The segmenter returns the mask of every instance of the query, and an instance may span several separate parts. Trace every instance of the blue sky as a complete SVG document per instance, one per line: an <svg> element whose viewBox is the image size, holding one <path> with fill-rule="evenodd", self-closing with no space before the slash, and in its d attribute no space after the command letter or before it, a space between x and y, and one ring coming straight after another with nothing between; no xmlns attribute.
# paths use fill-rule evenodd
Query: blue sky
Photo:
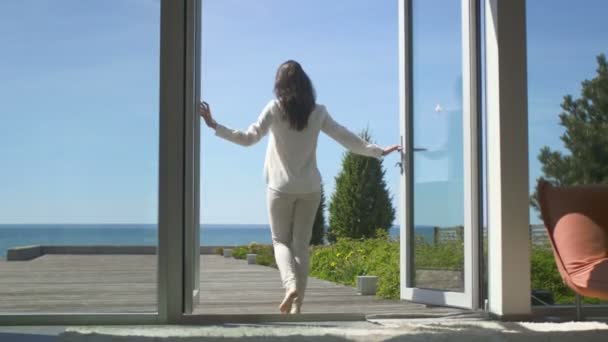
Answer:
<svg viewBox="0 0 608 342"><path fill-rule="evenodd" d="M99 1L57 0L0 1L0 160L0 223L155 223L157 214L159 6L156 0ZM289 58L299 60L312 78L318 93L318 102L325 104L335 119L357 132L368 126L377 142L383 145L399 143L398 97L397 0L360 0L314 1L278 0L204 0L202 94L211 104L217 120L231 127L246 128L272 96L272 83L277 65ZM459 1L414 1L416 143L431 150L416 156L420 199L416 211L419 224L453 224L461 220L459 170L461 83L460 10ZM581 8L573 7L570 0L528 0L528 38L531 183L540 174L536 154L543 144L560 149L559 104L564 94L578 94L581 80L594 76L596 54L608 52L603 14L608 7L602 0L587 0ZM202 136L202 220L207 223L267 223L262 170L266 139L250 149L234 145L215 137L205 126ZM323 135L319 143L318 157L328 199L331 195L344 149ZM398 180L396 155L386 158L387 182L397 204Z"/></svg>

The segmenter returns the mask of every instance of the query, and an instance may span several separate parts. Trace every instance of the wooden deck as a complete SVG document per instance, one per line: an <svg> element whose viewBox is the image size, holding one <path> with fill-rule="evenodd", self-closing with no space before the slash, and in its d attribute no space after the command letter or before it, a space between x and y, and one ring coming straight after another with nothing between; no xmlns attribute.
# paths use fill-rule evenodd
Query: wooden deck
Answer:
<svg viewBox="0 0 608 342"><path fill-rule="evenodd" d="M80 313L133 312L156 312L156 255L44 255L31 261L0 261L0 313L23 313L34 312L57 313L76 312ZM201 293L200 301L195 310L195 314L276 314L278 302L283 297L278 270L260 265L248 265L245 261L214 255L201 255L200 269ZM429 315L437 316L464 313L457 309L425 306L404 301L377 299L373 296L359 296L355 289L326 281L310 278L303 308L304 313L349 313L372 314Z"/></svg>

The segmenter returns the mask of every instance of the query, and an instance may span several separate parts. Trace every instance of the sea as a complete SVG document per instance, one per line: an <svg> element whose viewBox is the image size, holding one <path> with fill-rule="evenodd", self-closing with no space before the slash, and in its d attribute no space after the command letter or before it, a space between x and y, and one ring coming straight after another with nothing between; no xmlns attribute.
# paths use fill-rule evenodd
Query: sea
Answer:
<svg viewBox="0 0 608 342"><path fill-rule="evenodd" d="M15 247L34 245L157 245L158 237L157 225L153 224L0 224L0 260L5 259L7 249ZM260 243L271 243L270 226L263 224L201 224L200 245L205 246L223 245L221 246L245 245L253 242ZM415 228L416 235L421 235L427 240L432 240L433 234L433 228L424 226ZM388 233L395 238L399 238L399 226L392 226Z"/></svg>

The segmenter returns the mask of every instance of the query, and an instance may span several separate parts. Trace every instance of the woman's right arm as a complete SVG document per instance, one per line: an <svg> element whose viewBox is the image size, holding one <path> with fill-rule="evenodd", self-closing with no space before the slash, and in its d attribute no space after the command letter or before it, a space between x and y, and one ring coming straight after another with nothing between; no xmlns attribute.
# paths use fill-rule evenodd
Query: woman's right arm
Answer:
<svg viewBox="0 0 608 342"><path fill-rule="evenodd" d="M321 126L321 130L350 151L356 154L372 157L379 159L386 154L384 149L377 145L368 142L363 139L335 121L332 118L326 110L326 114L323 122Z"/></svg>
<svg viewBox="0 0 608 342"><path fill-rule="evenodd" d="M272 121L272 117L271 113L274 102L270 101L263 109L256 122L250 125L246 131L231 129L218 123L213 119L209 105L205 102L202 103L199 110L206 124L215 130L215 135L224 139L243 146L250 146L255 144L264 136L268 133Z"/></svg>

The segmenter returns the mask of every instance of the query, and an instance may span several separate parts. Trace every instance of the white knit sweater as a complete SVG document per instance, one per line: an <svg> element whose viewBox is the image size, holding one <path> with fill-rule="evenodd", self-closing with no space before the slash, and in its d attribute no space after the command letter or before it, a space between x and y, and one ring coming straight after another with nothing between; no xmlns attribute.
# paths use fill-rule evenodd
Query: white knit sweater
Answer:
<svg viewBox="0 0 608 342"><path fill-rule="evenodd" d="M321 177L317 167L316 150L319 133L321 130L353 153L380 159L384 150L377 145L368 143L333 120L323 105L317 105L308 120L307 126L301 131L290 128L277 100L272 100L263 109L257 121L250 126L246 132L230 129L217 123L216 135L232 142L245 146L250 146L256 143L270 131L270 136L265 159L264 173L268 187L274 190L287 193L306 193L317 192L321 190Z"/></svg>

